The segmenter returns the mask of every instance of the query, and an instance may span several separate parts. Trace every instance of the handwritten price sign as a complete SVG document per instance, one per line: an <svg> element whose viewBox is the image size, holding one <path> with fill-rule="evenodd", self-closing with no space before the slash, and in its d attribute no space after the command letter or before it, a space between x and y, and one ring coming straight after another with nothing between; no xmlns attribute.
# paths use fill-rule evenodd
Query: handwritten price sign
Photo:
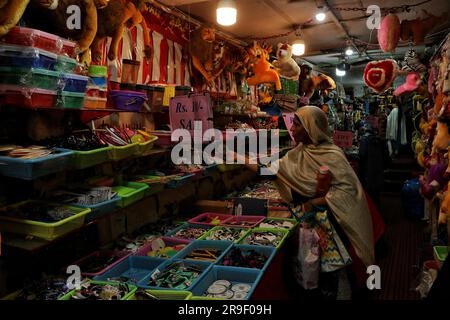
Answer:
<svg viewBox="0 0 450 320"><path fill-rule="evenodd" d="M345 148L351 148L353 144L353 133L350 131L335 131L333 134L333 141L338 147Z"/></svg>
<svg viewBox="0 0 450 320"><path fill-rule="evenodd" d="M212 120L213 114L210 97L208 94L196 94L198 95L182 96L176 97L170 100L169 112L170 116L170 121L172 130L181 129L189 130L193 134L194 132L194 121L202 121L203 132L213 127Z"/></svg>
<svg viewBox="0 0 450 320"><path fill-rule="evenodd" d="M291 132L291 127L293 126L294 118L295 117L294 113L286 113L284 114L283 115L283 119L290 136L293 141L294 141L294 139Z"/></svg>

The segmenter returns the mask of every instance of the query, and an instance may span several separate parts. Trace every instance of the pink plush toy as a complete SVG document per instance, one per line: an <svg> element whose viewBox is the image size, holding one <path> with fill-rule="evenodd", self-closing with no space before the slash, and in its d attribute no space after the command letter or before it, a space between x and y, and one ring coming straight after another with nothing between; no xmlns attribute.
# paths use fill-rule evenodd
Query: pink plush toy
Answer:
<svg viewBox="0 0 450 320"><path fill-rule="evenodd" d="M384 17L381 23L380 28L377 35L379 44L381 48L384 52L394 52L398 44L400 38L401 30L401 25L398 17L394 14L389 14Z"/></svg>
<svg viewBox="0 0 450 320"><path fill-rule="evenodd" d="M406 78L406 82L400 86L394 91L394 95L397 96L401 95L401 94L410 92L414 91L418 88L421 83L421 80L420 75L414 72L415 73L409 73Z"/></svg>

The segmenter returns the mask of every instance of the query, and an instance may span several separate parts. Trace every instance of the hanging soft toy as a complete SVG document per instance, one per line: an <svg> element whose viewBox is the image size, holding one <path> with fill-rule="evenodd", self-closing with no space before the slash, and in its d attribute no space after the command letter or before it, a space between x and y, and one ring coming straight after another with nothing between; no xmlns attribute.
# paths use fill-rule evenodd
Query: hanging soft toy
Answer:
<svg viewBox="0 0 450 320"><path fill-rule="evenodd" d="M311 77L311 80L314 91L319 90L320 90L326 95L328 95L332 90L336 89L336 84L334 80L330 77L324 74L318 74L320 75Z"/></svg>
<svg viewBox="0 0 450 320"><path fill-rule="evenodd" d="M278 91L282 89L280 78L278 73L270 63L268 60L269 58L269 54L272 50L272 47L269 45L260 45L255 41L252 47L248 50L250 56L254 58L253 68L254 76L250 77L247 81L248 85L254 86L259 84L266 83L275 83L275 89Z"/></svg>
<svg viewBox="0 0 450 320"><path fill-rule="evenodd" d="M301 71L299 66L296 62L292 57L292 48L289 44L285 44L279 43L277 52L276 57L277 55L277 60L273 61L273 65L278 69L280 76L287 79L298 80Z"/></svg>
<svg viewBox="0 0 450 320"><path fill-rule="evenodd" d="M214 49L215 45L214 44L216 39L215 30L211 28L202 27L192 32L191 39L189 43L189 52L191 56L193 69L192 79L194 86L200 89L205 82L211 86L215 78L214 71L214 55L215 57Z"/></svg>
<svg viewBox="0 0 450 320"><path fill-rule="evenodd" d="M396 14L389 14L384 17L380 25L380 28L377 35L379 44L381 49L385 52L394 52L398 44L400 38L401 26L399 19Z"/></svg>
<svg viewBox="0 0 450 320"><path fill-rule="evenodd" d="M417 90L419 86L422 82L419 74L414 72L413 73L409 73L406 78L406 82L398 87L394 92L394 96L398 96L402 94L411 92Z"/></svg>
<svg viewBox="0 0 450 320"><path fill-rule="evenodd" d="M429 166L427 178L426 180L424 176L420 176L421 191L424 196L428 199L432 199L436 193L444 187L447 181L445 177L445 173L448 166L442 161L435 161Z"/></svg>
<svg viewBox="0 0 450 320"><path fill-rule="evenodd" d="M366 85L376 92L381 93L388 89L392 84L396 77L399 69L397 64L395 60L389 59L386 60L369 62L366 66L364 72L364 81Z"/></svg>
<svg viewBox="0 0 450 320"><path fill-rule="evenodd" d="M442 201L439 214L438 223L442 225L443 225L447 224L448 216L448 211L450 208L450 183L449 181L447 188L447 192L446 192L443 200Z"/></svg>
<svg viewBox="0 0 450 320"><path fill-rule="evenodd" d="M447 12L440 16L435 16L428 13L427 11L423 10L423 14L427 17L423 19L419 18L412 20L403 20L401 23L401 39L404 41L412 41L416 45L420 45L424 43L426 35L436 26L446 20Z"/></svg>
<svg viewBox="0 0 450 320"><path fill-rule="evenodd" d="M447 150L450 145L449 123L448 121L440 118L437 123L437 127L436 134L433 141L432 146L432 154L439 153L437 152L443 151L447 151Z"/></svg>

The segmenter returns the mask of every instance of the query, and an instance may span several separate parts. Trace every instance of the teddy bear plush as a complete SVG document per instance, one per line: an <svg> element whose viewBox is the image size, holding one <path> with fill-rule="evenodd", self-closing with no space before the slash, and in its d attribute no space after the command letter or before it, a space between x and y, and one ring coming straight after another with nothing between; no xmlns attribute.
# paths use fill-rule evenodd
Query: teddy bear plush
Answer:
<svg viewBox="0 0 450 320"><path fill-rule="evenodd" d="M437 131L432 144L433 148L433 150L432 154L438 153L438 152L442 151L446 151L450 144L449 125L448 121L446 121L442 119L438 119L437 126Z"/></svg>
<svg viewBox="0 0 450 320"><path fill-rule="evenodd" d="M253 47L249 47L248 52L253 61L254 76L248 78L247 83L252 86L264 83L275 83L275 89L278 91L282 89L279 73L275 70L273 65L269 61L269 55L272 50L272 46L267 44L260 44L255 41L253 44Z"/></svg>
<svg viewBox="0 0 450 320"><path fill-rule="evenodd" d="M285 44L279 43L276 55L278 60L274 60L272 63L278 70L281 77L288 79L294 80L298 80L301 70L299 66L296 62L292 57L292 48L289 44Z"/></svg>

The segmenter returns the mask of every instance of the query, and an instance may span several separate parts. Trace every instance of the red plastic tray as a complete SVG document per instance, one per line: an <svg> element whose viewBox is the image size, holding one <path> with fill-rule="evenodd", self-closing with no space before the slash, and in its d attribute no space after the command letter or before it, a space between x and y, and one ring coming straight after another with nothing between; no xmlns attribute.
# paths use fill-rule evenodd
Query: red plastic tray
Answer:
<svg viewBox="0 0 450 320"><path fill-rule="evenodd" d="M232 218L226 221L222 224L222 226L231 227L250 228L254 228L258 226L265 218L264 216L233 216ZM248 224L246 225L242 225L238 224L241 222L248 222Z"/></svg>
<svg viewBox="0 0 450 320"><path fill-rule="evenodd" d="M21 107L36 108L52 108L56 106L57 98L57 91L52 91L46 90L33 88L29 88L13 86L0 86L0 101L4 104L13 105Z"/></svg>
<svg viewBox="0 0 450 320"><path fill-rule="evenodd" d="M219 226L221 225L232 218L234 217L231 215L222 214L218 213L207 212L199 215L189 220L188 223L206 225L215 226ZM220 221L221 221L219 225L214 225L210 223L206 222L204 222L205 219L210 218L215 218L213 217L218 217Z"/></svg>

